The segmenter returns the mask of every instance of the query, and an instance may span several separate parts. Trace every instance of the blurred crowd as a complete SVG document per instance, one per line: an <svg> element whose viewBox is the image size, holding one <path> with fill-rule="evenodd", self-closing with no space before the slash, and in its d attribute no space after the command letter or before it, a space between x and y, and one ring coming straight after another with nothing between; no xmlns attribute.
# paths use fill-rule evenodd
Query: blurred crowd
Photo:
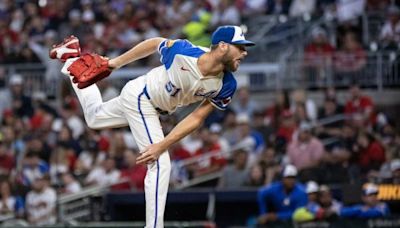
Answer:
<svg viewBox="0 0 400 228"><path fill-rule="evenodd" d="M275 102L258 102L252 99L248 87L240 87L229 109L225 112L214 110L202 127L169 149L173 166L171 178L171 187L181 187L195 179L199 180L220 172L218 183L208 183L220 189L243 188L247 187L262 188L275 185L285 178L284 167L292 165L291 177L295 176L300 183L311 181L324 185L347 183L400 183L400 135L395 129L395 122L390 116L378 110L372 98L364 94L356 82L345 92L346 100L340 100L334 88L329 88L324 91L324 102L318 105L304 90L282 91L274 94ZM0 104L4 105L0 131L1 214L5 216L11 213L17 216L25 216L33 224L44 224L55 220L55 202L58 194L78 193L83 188L93 186L109 186L116 191L125 190L142 191L147 167L134 164L139 153L129 129L108 129L97 131L89 129L84 121L79 104L73 93L64 96L60 106L50 104L44 95L36 94L31 96L24 94L24 84L20 75L11 75L10 86L0 89ZM177 123L179 116L175 115L161 115L163 129L166 135ZM99 84L103 95L115 96L118 92L105 81Z"/></svg>
<svg viewBox="0 0 400 228"><path fill-rule="evenodd" d="M237 25L256 19L258 15L280 15L284 18L302 17L306 20L321 17L329 21L338 21L338 49L346 53L349 49L359 49L359 45L349 44L353 38L360 42L361 23L358 18L365 12L386 12L387 20L381 28L379 39L382 47L387 48L396 47L399 39L399 1L379 0L210 0L206 1L198 0L193 1L175 0L137 0L133 1L123 0L67 0L63 1L49 0L45 1L27 0L2 0L0 4L0 62L7 63L23 63L42 62L47 64L45 54L51 45L69 35L73 34L80 39L83 52L94 52L111 57L118 55L140 41L148 37L161 36L173 38L186 38L195 44L209 47L210 43L210 32L222 24L233 24ZM156 60L149 60L147 64L154 64ZM325 47L323 51L330 52L331 48ZM282 23L288 19L281 19Z"/></svg>
<svg viewBox="0 0 400 228"><path fill-rule="evenodd" d="M365 66L365 54L354 22L365 10L372 11L387 10L388 14L380 36L382 48L397 48L400 31L398 1L356 0L233 0L186 1L178 0L150 1L106 0L25 1L2 0L0 4L0 63L43 63L46 67L46 80L58 77L60 67L56 61L49 61L48 50L50 46L71 33L80 38L83 52L94 52L112 57L121 53L145 38L159 36L175 38L184 37L199 45L209 46L209 32L220 24L239 24L257 15L282 14L291 17L323 16L340 22L337 50L330 42L324 27L312 30L312 41L305 49L305 62L309 72L320 71L320 62L331 61L341 75L351 79L352 85L346 89L346 97L340 100L334 88L323 90L324 100L320 104L307 95L306 90L280 91L275 94L273 102L255 101L246 86L239 88L227 112L214 111L206 121L203 127L169 149L173 165L171 187L184 186L194 179L206 178L218 172L222 173L217 183L211 185L221 189L249 187L260 188L260 205L262 216L257 219L262 223L280 218L262 204L277 195L264 194L264 189L277 189L284 182L291 182L291 189L296 185L303 200L294 207L290 198L282 207L299 220L305 217L322 218L334 215L353 217L359 208L345 208L341 210L330 194L328 185L336 183L369 183L365 189L365 203L373 208L382 206L376 198L376 187L373 183L400 183L400 136L395 127L394 117L380 111L372 98L364 93L354 79L345 75L358 70ZM139 151L128 128L96 131L87 128L78 102L67 83L63 83L61 100L49 102L44 93L25 94L23 75L8 75L5 68L0 67L0 217L15 216L35 225L53 224L56 220L56 195L75 193L86 187L95 186L112 186L113 190L143 191L146 167L134 164ZM120 92L106 80L98 83L105 102ZM178 123L179 115L160 116L165 135ZM159 65L157 57L138 64ZM304 187L294 182L295 178L303 184L314 181ZM334 52L339 56L331 60Z"/></svg>

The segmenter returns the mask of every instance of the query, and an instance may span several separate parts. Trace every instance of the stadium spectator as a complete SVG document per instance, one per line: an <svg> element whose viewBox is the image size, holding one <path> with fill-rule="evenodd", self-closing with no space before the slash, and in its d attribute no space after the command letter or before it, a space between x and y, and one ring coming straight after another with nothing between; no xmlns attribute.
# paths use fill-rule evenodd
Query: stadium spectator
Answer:
<svg viewBox="0 0 400 228"><path fill-rule="evenodd" d="M263 164L259 163L257 163L252 166L249 171L249 175L245 183L245 186L254 187L260 187L265 185L266 184L266 177L265 172L263 168ZM269 183L269 182L267 183L268 185Z"/></svg>
<svg viewBox="0 0 400 228"><path fill-rule="evenodd" d="M319 139L314 136L311 132L311 125L304 123L302 123L299 128L297 136L295 136L293 140L289 145L287 150L287 154L291 163L297 168L300 172L299 176L302 181L313 179L317 179L318 169L324 155L325 150L323 145Z"/></svg>
<svg viewBox="0 0 400 228"><path fill-rule="evenodd" d="M293 113L288 110L287 110L282 113L282 120L276 133L276 140L275 145L278 152L284 153L286 150L287 145L292 141L294 132L295 132L297 128L297 124L294 117Z"/></svg>
<svg viewBox="0 0 400 228"><path fill-rule="evenodd" d="M392 184L396 184L396 185L400 184L400 159L398 158L394 159L390 162L390 177L385 180L384 183Z"/></svg>
<svg viewBox="0 0 400 228"><path fill-rule="evenodd" d="M68 145L63 144L59 144L54 150L51 155L50 160L50 169L49 171L51 183L55 185L58 185L62 183L62 174L64 173L68 173L74 170L75 163L76 159L76 156L74 152L70 146Z"/></svg>
<svg viewBox="0 0 400 228"><path fill-rule="evenodd" d="M400 41L400 10L397 6L393 5L387 9L387 19L381 29L379 37L380 42L383 49L388 50L392 49L396 50L399 48L398 44Z"/></svg>
<svg viewBox="0 0 400 228"><path fill-rule="evenodd" d="M317 120L318 116L318 110L314 100L307 96L306 90L302 89L297 89L292 92L292 96L291 111L295 114L297 110L298 106L303 106L303 115L305 115L303 118L307 119L309 121L314 122Z"/></svg>
<svg viewBox="0 0 400 228"><path fill-rule="evenodd" d="M28 193L26 197L26 205L27 219L30 224L34 226L53 225L56 223L56 201L57 199L56 192L53 188L49 187L48 177L42 176L38 176L32 184L33 190Z"/></svg>
<svg viewBox="0 0 400 228"><path fill-rule="evenodd" d="M61 193L67 194L71 194L80 192L82 188L80 183L74 177L70 172L66 172L62 174L62 186L63 186L60 190Z"/></svg>
<svg viewBox="0 0 400 228"><path fill-rule="evenodd" d="M293 0L291 3L289 10L289 16L292 17L310 16L313 14L316 7L316 0Z"/></svg>
<svg viewBox="0 0 400 228"><path fill-rule="evenodd" d="M389 216L390 212L388 207L386 203L379 201L377 197L379 190L377 185L370 183L366 183L363 187L363 197L362 195L363 204L356 205L352 206L345 206L341 208L340 212L340 216L344 218L358 218L363 219L376 218L385 217Z"/></svg>
<svg viewBox="0 0 400 228"><path fill-rule="evenodd" d="M229 141L223 137L222 136L222 126L217 123L213 123L215 124L210 125L209 129L210 135L213 141L217 141L221 148L221 152L223 153L223 156L227 158L231 156L230 151L231 153Z"/></svg>
<svg viewBox="0 0 400 228"><path fill-rule="evenodd" d="M106 157L106 153L103 151L101 151L98 145L98 142L97 142L92 139L90 139L85 142L84 150L80 153L76 162L74 173L77 175L86 174L88 173L97 166L98 166L104 161Z"/></svg>
<svg viewBox="0 0 400 228"><path fill-rule="evenodd" d="M90 185L101 186L106 186L114 184L118 182L119 180L120 175L120 171L115 168L115 162L114 158L110 157L107 157L102 163L102 165L94 168L95 169L92 169L88 175L85 180L85 185L90 186Z"/></svg>
<svg viewBox="0 0 400 228"><path fill-rule="evenodd" d="M10 99L9 101L5 101L8 105L7 107L11 108L13 114L17 115L17 116L22 118L26 117L30 117L33 115L33 111L32 102L30 97L25 95L24 93L24 89L23 80L22 76L18 74L13 74L15 75L12 75L9 82L10 86L9 90L9 94L7 94L7 98L1 98L4 99Z"/></svg>
<svg viewBox="0 0 400 228"><path fill-rule="evenodd" d="M289 13L290 1L291 0L268 0L267 3L267 9L266 13L269 14L282 14L286 15Z"/></svg>
<svg viewBox="0 0 400 228"><path fill-rule="evenodd" d="M43 38L34 39L30 39L28 43L29 47L35 54L40 60L42 64L46 67L46 71L44 77L49 86L60 77L60 73L59 70L61 66L60 62L55 61L51 61L51 60L48 53L49 53L51 47L57 40L57 32L53 30L49 30L44 33Z"/></svg>
<svg viewBox="0 0 400 228"><path fill-rule="evenodd" d="M257 105L255 101L251 99L250 94L249 88L244 86L244 87L239 88L237 92L235 101L233 102L232 107L233 111L238 115L246 115L250 118L252 118L255 111L256 111Z"/></svg>
<svg viewBox="0 0 400 228"><path fill-rule="evenodd" d="M320 83L328 77L328 70L332 65L333 57L335 49L329 42L327 34L325 30L320 27L315 27L311 32L311 42L305 47L304 52L304 56L305 74L309 76L308 78L311 82L316 81L314 82Z"/></svg>
<svg viewBox="0 0 400 228"><path fill-rule="evenodd" d="M363 126L371 126L376 122L375 118L374 108L375 110L374 104L372 98L367 95L363 94L361 90L359 85L357 83L353 83L349 89L350 95L350 97L346 103L345 106L344 112L348 115L356 115L360 117L363 124Z"/></svg>
<svg viewBox="0 0 400 228"><path fill-rule="evenodd" d="M326 185L321 185L319 189L319 195L318 199L320 205L323 210L323 215L322 215L324 219L329 219L338 216L340 211L342 207L343 206L341 202L337 200L332 197L331 189Z"/></svg>
<svg viewBox="0 0 400 228"><path fill-rule="evenodd" d="M319 187L317 183L313 181L308 181L306 184L306 191L308 200L307 204L303 207L296 209L294 213L293 214L293 220L296 222L302 222L309 221L322 218L322 210L319 204L318 199L318 195Z"/></svg>
<svg viewBox="0 0 400 228"><path fill-rule="evenodd" d="M13 196L11 192L11 188L10 183L6 180L4 180L0 182L0 197L1 195L0 204L0 218L9 216L13 217L20 218L23 216L24 212L25 209L24 204L22 197L17 196Z"/></svg>
<svg viewBox="0 0 400 228"><path fill-rule="evenodd" d="M112 190L127 190L140 191L144 191L144 181L146 174L147 170L145 166L136 164L136 159L139 155L137 151L129 150L131 149L127 149L124 151L124 155L125 167L121 170L121 174L119 178L122 182L122 183L113 186Z"/></svg>
<svg viewBox="0 0 400 228"><path fill-rule="evenodd" d="M336 2L336 6L337 18L340 24L341 23L348 23L362 15L362 14L365 10L366 2L366 0L337 0Z"/></svg>
<svg viewBox="0 0 400 228"><path fill-rule="evenodd" d="M266 145L273 145L274 143L275 136L275 132L274 128L269 124L271 123L267 123L264 111L256 111L253 116L252 123L252 127L253 129L261 134Z"/></svg>
<svg viewBox="0 0 400 228"><path fill-rule="evenodd" d="M268 222L279 220L287 220L291 218L294 211L298 208L305 206L307 203L307 196L304 189L302 185L296 182L297 170L294 166L290 165L286 165L282 173L282 180L277 182L272 183L269 185L260 189L258 193L258 200L260 212L260 216L258 218L258 224L265 224Z"/></svg>
<svg viewBox="0 0 400 228"><path fill-rule="evenodd" d="M248 169L246 169L248 155L246 151L240 149L233 152L232 160L233 160L232 164L229 165L225 167L222 171L222 175L219 180L218 187L222 189L237 188L239 188L245 186L245 184L248 178L249 174Z"/></svg>
<svg viewBox="0 0 400 228"><path fill-rule="evenodd" d="M234 0L220 0L218 5L214 7L212 13L211 26L216 27L223 25L229 24L234 25L240 25L241 20L241 16L239 11L234 3Z"/></svg>
<svg viewBox="0 0 400 228"><path fill-rule="evenodd" d="M10 175L15 165L15 159L9 148L5 143L3 139L4 136L0 133L0 174L1 176L5 175L6 176Z"/></svg>
<svg viewBox="0 0 400 228"><path fill-rule="evenodd" d="M34 152L29 152L27 153L26 153L25 157L22 162L22 168L20 180L23 185L30 187L34 182L37 178L41 178L45 175L48 175L49 170L49 166L45 161L41 160L38 154Z"/></svg>
<svg viewBox="0 0 400 228"><path fill-rule="evenodd" d="M270 147L269 148L265 148L263 152L260 155L258 159L260 165L262 166L263 170L264 180L265 184L269 184L276 180L278 175L279 174L281 170L281 165L280 167L279 163L281 159L281 155L276 153L274 149L275 148Z"/></svg>
<svg viewBox="0 0 400 228"><path fill-rule="evenodd" d="M385 153L384 149L380 143L370 134L365 132L360 132L357 137L357 144L354 146L353 151L358 157L358 163L360 167L363 174L367 174L369 171L373 170L377 171L385 161Z"/></svg>
<svg viewBox="0 0 400 228"><path fill-rule="evenodd" d="M98 87L101 92L103 100L103 102L105 102L112 99L113 98L117 97L119 93L117 89L113 86L109 80L102 80L97 83L96 83Z"/></svg>
<svg viewBox="0 0 400 228"><path fill-rule="evenodd" d="M250 120L248 116L244 114L237 116L236 120L237 128L236 127L237 132L237 136L236 143L232 147L242 148L249 153L248 161L248 165L253 165L266 146L262 134L252 129L250 125Z"/></svg>
<svg viewBox="0 0 400 228"><path fill-rule="evenodd" d="M236 142L237 137L237 133L236 126L237 128L236 117L237 119L236 113L232 111L228 111L225 116L224 121L223 119L222 130L223 132L222 137L226 139L229 143L230 145L234 145Z"/></svg>
<svg viewBox="0 0 400 228"><path fill-rule="evenodd" d="M193 167L190 167L191 176L196 177L204 175L209 174L222 169L226 165L227 161L224 156L220 154L221 150L221 146L215 138L210 136L209 129L205 128L200 129L200 137L202 141L202 145L194 154L194 156L198 156L198 162L193 165ZM206 156L211 154L213 155L210 158ZM207 157L201 157L205 156Z"/></svg>
<svg viewBox="0 0 400 228"><path fill-rule="evenodd" d="M357 40L356 35L352 32L347 32L343 38L343 45L339 48L335 54L334 59L335 72L336 74L335 79L338 83L347 84L355 80L361 80L363 76L361 71L365 68L367 61L367 57L366 53L361 46L360 42Z"/></svg>
<svg viewBox="0 0 400 228"><path fill-rule="evenodd" d="M282 119L285 118L286 115L290 109L290 100L289 93L286 89L285 91L278 91L275 96L275 100L273 104L270 106L266 108L265 113L266 117L265 118L266 123L272 126L274 128L273 129L277 130L282 123Z"/></svg>

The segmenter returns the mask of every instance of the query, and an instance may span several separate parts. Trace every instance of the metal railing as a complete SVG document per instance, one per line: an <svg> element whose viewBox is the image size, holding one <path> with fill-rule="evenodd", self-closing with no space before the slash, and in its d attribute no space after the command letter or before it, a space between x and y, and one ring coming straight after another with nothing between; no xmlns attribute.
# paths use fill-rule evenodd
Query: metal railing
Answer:
<svg viewBox="0 0 400 228"><path fill-rule="evenodd" d="M395 86L400 86L400 77L399 70L400 68L399 53L393 52L374 52L367 53L364 66L357 70L344 72L339 69L334 59L316 64L312 65L308 64L302 56L291 58L285 61L275 62L251 63L243 64L235 74L239 81L248 81L251 91L275 91L281 89L294 89L300 86L304 88L323 88L328 86L343 87L350 85L352 80L357 80L360 85L379 90ZM24 83L24 90L27 94L31 94L36 91L41 91L50 96L56 97L58 90L59 83L63 78L58 76L58 81L45 81L44 76L45 67L39 64L4 65L0 67L5 67L9 77L14 73L19 73L25 78ZM122 88L126 82L148 72L150 68L146 67L125 68L115 71L109 79L117 88Z"/></svg>
<svg viewBox="0 0 400 228"><path fill-rule="evenodd" d="M101 196L109 191L110 187L114 185L127 182L125 180L120 180L119 182L109 185L88 187L77 193L71 194L67 194L59 195L57 200L58 214L59 222L78 221L91 221L94 216L93 213L91 198L95 196Z"/></svg>
<svg viewBox="0 0 400 228"><path fill-rule="evenodd" d="M242 144L238 143L237 146L233 146L228 150L213 151L202 154L178 161L174 164L176 165L175 169L179 170L185 169L190 166L197 163L201 163L203 161L216 157L226 157L230 158L232 152L236 150L243 149ZM180 190L198 185L202 183L208 182L208 181L220 178L222 175L222 171L216 171L216 172L186 180L175 186L174 185L174 189ZM351 115L339 114L336 115L320 119L313 123L311 123L311 128L313 128L346 120L351 118ZM330 137L322 140L323 145L326 146L334 143L338 143L339 139L335 137Z"/></svg>

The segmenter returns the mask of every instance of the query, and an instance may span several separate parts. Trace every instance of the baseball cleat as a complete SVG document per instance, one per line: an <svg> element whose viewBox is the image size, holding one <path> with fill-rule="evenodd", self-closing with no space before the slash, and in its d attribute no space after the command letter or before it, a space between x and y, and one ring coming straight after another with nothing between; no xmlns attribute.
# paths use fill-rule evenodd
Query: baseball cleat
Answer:
<svg viewBox="0 0 400 228"><path fill-rule="evenodd" d="M79 57L81 53L80 45L79 43L79 39L72 35L63 40L63 42L57 45L53 45L52 49L51 49L49 54L50 58L54 59L58 59L63 62L70 58Z"/></svg>

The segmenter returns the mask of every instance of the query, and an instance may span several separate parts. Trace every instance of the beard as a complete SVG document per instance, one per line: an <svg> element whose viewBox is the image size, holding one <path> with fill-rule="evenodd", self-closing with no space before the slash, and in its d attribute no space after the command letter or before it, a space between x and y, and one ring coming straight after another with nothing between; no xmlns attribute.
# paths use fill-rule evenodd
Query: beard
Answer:
<svg viewBox="0 0 400 228"><path fill-rule="evenodd" d="M235 61L231 58L230 58L228 54L230 52L228 52L223 56L223 60L222 61L224 65L224 69L231 72L235 72L237 69L236 64L235 66Z"/></svg>

